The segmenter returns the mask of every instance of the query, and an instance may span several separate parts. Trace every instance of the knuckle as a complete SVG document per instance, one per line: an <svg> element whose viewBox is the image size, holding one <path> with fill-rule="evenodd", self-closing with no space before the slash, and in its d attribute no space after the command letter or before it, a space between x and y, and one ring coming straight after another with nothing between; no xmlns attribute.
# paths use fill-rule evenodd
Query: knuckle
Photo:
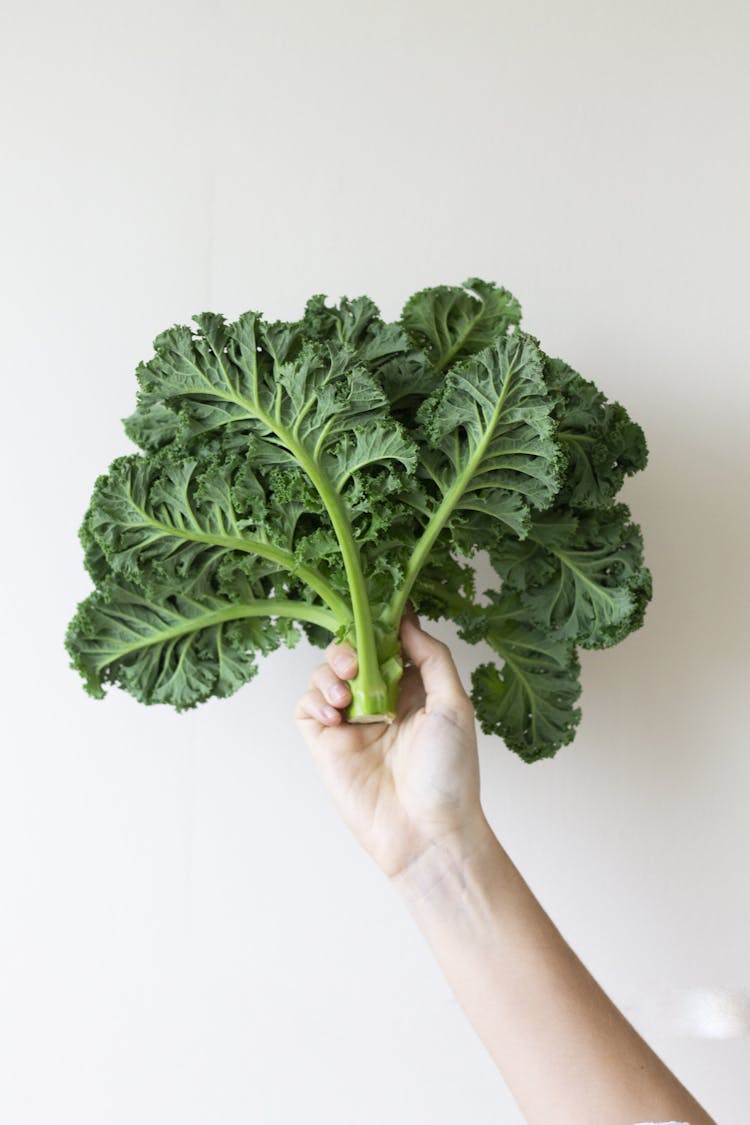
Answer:
<svg viewBox="0 0 750 1125"><path fill-rule="evenodd" d="M456 696L450 700L444 702L438 707L438 712L444 721L459 729L464 730L466 726L473 718L473 706L469 697Z"/></svg>
<svg viewBox="0 0 750 1125"><path fill-rule="evenodd" d="M440 669L444 667L449 656L449 651L447 647L443 642L435 641L433 646L425 658L423 662L429 669Z"/></svg>
<svg viewBox="0 0 750 1125"><path fill-rule="evenodd" d="M307 693L304 693L297 701L293 709L293 716L295 720L301 720L308 717L307 702Z"/></svg>
<svg viewBox="0 0 750 1125"><path fill-rule="evenodd" d="M461 706L466 714L472 717L474 716L474 704L471 696L462 689Z"/></svg>
<svg viewBox="0 0 750 1125"><path fill-rule="evenodd" d="M330 664L335 673L347 675L352 674L357 664L356 654L354 649L347 645L338 647L330 659Z"/></svg>
<svg viewBox="0 0 750 1125"><path fill-rule="evenodd" d="M329 670L329 666L326 664L319 664L314 669L310 678L310 688L317 686L320 682L322 678L326 676Z"/></svg>
<svg viewBox="0 0 750 1125"><path fill-rule="evenodd" d="M320 697L320 693L317 689L313 687L306 692L302 698L301 702L303 707L308 714L313 711Z"/></svg>
<svg viewBox="0 0 750 1125"><path fill-rule="evenodd" d="M435 658L436 657L444 658L450 651L448 645L443 641L431 635L431 645L434 651Z"/></svg>

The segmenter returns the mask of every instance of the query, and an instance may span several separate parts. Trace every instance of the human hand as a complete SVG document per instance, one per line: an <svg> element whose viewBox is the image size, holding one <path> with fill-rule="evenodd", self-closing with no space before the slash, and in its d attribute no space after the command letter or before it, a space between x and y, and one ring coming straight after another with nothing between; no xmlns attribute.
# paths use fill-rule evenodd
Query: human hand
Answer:
<svg viewBox="0 0 750 1125"><path fill-rule="evenodd" d="M347 723L341 711L352 699L346 681L357 673L356 651L349 645L332 642L326 651L327 661L313 672L308 690L296 705L294 717L336 806L357 839L389 877L394 878L432 846L478 834L487 827L480 803L479 768L473 709L447 646L421 629L416 614L408 613L402 620L400 634L403 652L412 665L405 668L400 690L396 719L390 724Z"/></svg>

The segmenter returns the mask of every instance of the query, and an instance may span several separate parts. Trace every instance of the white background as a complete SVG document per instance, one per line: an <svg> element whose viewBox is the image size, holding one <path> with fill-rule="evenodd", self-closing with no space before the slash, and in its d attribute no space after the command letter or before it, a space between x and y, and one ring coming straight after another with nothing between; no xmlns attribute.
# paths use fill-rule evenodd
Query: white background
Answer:
<svg viewBox="0 0 750 1125"><path fill-rule="evenodd" d="M119 421L134 408L135 368L159 331L202 310L296 318L312 293L371 295L391 320L415 289L477 275L510 287L524 304L524 327L629 409L649 436L650 466L624 490L643 531L656 590L645 627L615 650L583 655L584 717L577 740L548 763L527 767L493 738L481 741L484 806L496 832L570 943L651 1043L723 1125L748 1121L750 1039L678 1035L672 1016L691 987L750 989L748 670L748 133L748 8L742 0L599 2L232 2L2 4L2 332L3 730L0 818L0 1119L7 1125L240 1125L518 1124L518 1111L393 891L339 822L289 715L319 654L307 646L275 654L240 694L181 716L113 692L100 704L85 697L61 647L66 622L89 587L76 534L95 476L131 447ZM479 654L456 645L465 683Z"/></svg>

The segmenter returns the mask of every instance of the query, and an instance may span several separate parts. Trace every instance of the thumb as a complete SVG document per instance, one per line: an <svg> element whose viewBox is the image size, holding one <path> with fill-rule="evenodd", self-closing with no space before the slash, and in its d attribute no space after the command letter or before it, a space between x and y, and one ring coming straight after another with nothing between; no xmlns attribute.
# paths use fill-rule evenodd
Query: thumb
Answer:
<svg viewBox="0 0 750 1125"><path fill-rule="evenodd" d="M422 629L415 614L411 611L401 619L400 638L405 655L419 670L427 699L428 706L439 706L465 704L468 699L448 646Z"/></svg>

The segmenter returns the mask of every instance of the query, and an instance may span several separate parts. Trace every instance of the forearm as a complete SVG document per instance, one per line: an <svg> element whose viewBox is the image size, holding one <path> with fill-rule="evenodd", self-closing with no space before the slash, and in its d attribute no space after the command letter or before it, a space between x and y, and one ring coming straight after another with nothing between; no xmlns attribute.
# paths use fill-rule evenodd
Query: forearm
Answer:
<svg viewBox="0 0 750 1125"><path fill-rule="evenodd" d="M456 997L496 1063L530 1125L629 1125L641 1121L684 1121L694 1125L715 1124L642 1039L597 984L549 919L482 817L466 831L430 848L393 880L430 945Z"/></svg>

